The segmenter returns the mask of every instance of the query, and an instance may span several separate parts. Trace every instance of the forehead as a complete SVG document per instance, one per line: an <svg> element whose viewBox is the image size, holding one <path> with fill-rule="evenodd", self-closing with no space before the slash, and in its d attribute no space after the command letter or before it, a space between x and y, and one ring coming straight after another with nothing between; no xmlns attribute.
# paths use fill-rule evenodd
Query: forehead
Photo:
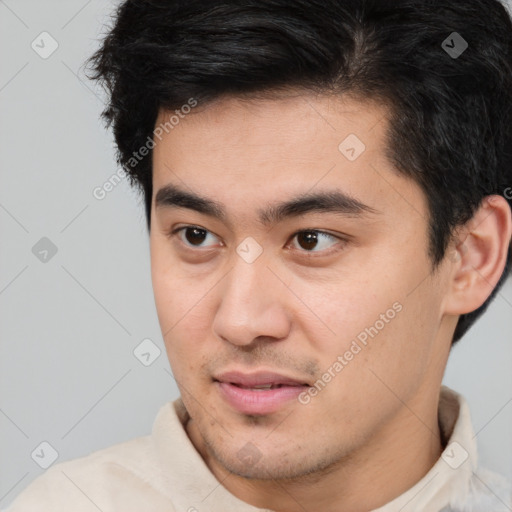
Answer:
<svg viewBox="0 0 512 512"><path fill-rule="evenodd" d="M224 176L231 175L247 178L249 173L264 176L266 171L280 171L272 176L273 183L288 170L286 178L298 180L306 176L303 171L310 169L312 177L321 178L327 164L346 164L344 171L359 168L362 161L368 161L368 155L373 155L373 162L377 163L376 156L381 156L385 150L383 136L387 127L387 108L370 101L363 102L343 97L300 93L289 93L278 97L256 98L224 97L203 105L199 103L186 114L177 115L179 109L172 111L161 109L155 124L158 135L153 153L154 161L154 180L169 178L169 167L187 172L189 176L203 174L212 175L214 167L218 178L221 170Z"/></svg>
<svg viewBox="0 0 512 512"><path fill-rule="evenodd" d="M295 145L294 152L297 156L314 157L313 146L320 141L333 144L335 150L345 134L355 134L363 143L370 140L374 147L384 130L373 130L379 125L383 128L387 127L387 117L390 111L384 103L369 99L364 100L346 96L306 93L289 93L277 96L265 97L242 97L226 96L204 104L199 103L185 114L181 113L181 109L172 110L160 109L155 125L160 131L159 140L166 139L168 143L172 140L177 144L198 149L199 137L210 140L209 150L233 149L237 145L253 149L261 142L267 147L279 147L284 151ZM230 138L220 139L220 133ZM190 139L191 133L196 141ZM289 159L293 155L286 155Z"/></svg>

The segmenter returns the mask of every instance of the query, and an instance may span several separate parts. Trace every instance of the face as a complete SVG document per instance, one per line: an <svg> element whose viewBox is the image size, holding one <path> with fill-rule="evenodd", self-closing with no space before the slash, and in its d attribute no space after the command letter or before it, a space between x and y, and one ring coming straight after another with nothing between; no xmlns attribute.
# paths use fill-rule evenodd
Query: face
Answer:
<svg viewBox="0 0 512 512"><path fill-rule="evenodd" d="M172 370L194 427L196 443L202 443L213 461L237 475L259 479L292 478L328 468L376 440L404 411L404 401L420 410L438 393L435 383L441 379L446 355L447 325L443 314L444 266L433 275L428 252L428 214L425 196L415 183L397 173L385 157L386 110L378 105L342 98L292 95L282 98L247 100L229 98L196 109L156 141L153 156L153 198L150 240L152 279L158 316ZM162 111L156 125L170 117ZM187 194L201 197L204 201L187 198Z"/></svg>

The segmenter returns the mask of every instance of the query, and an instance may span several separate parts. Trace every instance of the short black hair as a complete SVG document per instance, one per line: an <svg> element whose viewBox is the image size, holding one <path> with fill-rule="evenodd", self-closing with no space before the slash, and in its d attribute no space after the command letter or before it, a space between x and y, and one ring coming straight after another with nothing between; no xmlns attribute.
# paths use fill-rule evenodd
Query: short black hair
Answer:
<svg viewBox="0 0 512 512"><path fill-rule="evenodd" d="M145 158L134 157L151 139L160 109L177 110L195 100L203 105L227 95L252 96L291 87L317 93L344 94L379 102L391 111L387 137L388 157L400 173L411 178L424 190L429 206L429 255L435 269L443 258L455 228L470 220L486 196L497 194L512 200L512 20L500 0L128 0L119 4L112 16L113 22L96 52L86 61L93 71L89 78L100 81L109 98L102 115L108 127L113 126L119 164L144 197L147 225L150 230L152 191L152 152ZM486 309L510 274L512 257L510 244L506 266L496 287L482 307L460 317L451 343L455 344Z"/></svg>

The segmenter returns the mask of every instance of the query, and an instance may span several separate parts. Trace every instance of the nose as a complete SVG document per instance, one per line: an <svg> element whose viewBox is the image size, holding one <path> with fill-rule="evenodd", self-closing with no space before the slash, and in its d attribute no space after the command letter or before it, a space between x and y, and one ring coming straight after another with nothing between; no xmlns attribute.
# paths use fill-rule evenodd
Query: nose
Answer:
<svg viewBox="0 0 512 512"><path fill-rule="evenodd" d="M255 262L249 263L235 255L234 267L228 272L223 281L223 286L217 287L220 299L213 323L214 334L221 339L234 345L245 346L260 338L276 341L287 338L290 331L291 322L290 313L286 305L293 296L276 274L275 270L268 268L268 261L261 256Z"/></svg>

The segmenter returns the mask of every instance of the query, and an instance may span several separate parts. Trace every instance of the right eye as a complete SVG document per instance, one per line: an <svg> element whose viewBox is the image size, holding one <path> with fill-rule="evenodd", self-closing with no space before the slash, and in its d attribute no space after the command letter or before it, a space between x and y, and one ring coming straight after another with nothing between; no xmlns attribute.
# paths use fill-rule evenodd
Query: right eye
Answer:
<svg viewBox="0 0 512 512"><path fill-rule="evenodd" d="M185 247L190 248L198 248L203 241L208 238L208 234L212 234L212 237L216 236L204 228L197 226L189 225L187 226L182 226L171 231L168 236L170 238L177 236L180 241Z"/></svg>

